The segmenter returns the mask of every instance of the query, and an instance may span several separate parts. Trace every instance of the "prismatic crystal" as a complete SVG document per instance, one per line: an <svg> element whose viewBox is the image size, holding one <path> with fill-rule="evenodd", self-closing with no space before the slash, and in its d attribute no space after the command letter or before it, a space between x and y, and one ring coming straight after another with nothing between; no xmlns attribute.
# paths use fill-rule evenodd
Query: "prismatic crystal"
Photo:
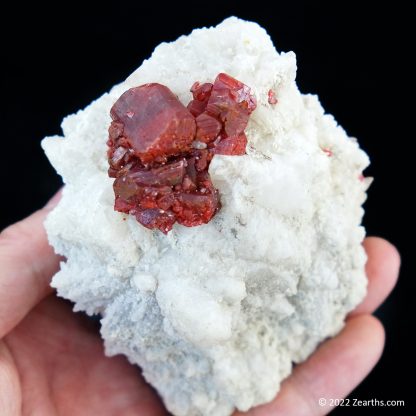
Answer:
<svg viewBox="0 0 416 416"><path fill-rule="evenodd" d="M114 178L115 210L133 215L141 225L151 229L158 229L164 233L170 231L175 222L189 227L209 222L220 208L219 195L212 182L208 171L210 163L215 154L228 155L244 155L246 151L247 139L244 131L247 125L249 117L256 107L256 100L248 86L224 73L220 73L213 83L194 83L191 89L193 98L186 108L166 86L156 83L151 83L130 89L121 95L111 109L112 122L109 128L108 150L109 176Z"/></svg>

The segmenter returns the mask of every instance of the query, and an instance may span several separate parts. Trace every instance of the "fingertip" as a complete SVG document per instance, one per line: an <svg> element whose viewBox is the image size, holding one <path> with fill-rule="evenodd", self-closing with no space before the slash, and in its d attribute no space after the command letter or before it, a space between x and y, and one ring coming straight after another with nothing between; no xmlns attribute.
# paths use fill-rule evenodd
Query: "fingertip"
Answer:
<svg viewBox="0 0 416 416"><path fill-rule="evenodd" d="M386 264L383 265L389 264L391 271L395 271L397 273L399 271L401 263L401 257L399 252L397 248L393 244L381 237L372 236L366 238L363 244L365 248L367 253L376 254L377 257L384 257ZM377 263L369 264L370 268L371 267L377 271Z"/></svg>
<svg viewBox="0 0 416 416"><path fill-rule="evenodd" d="M368 258L366 266L366 272L368 279L368 284L367 295L363 301L351 314L351 316L359 314L374 312L392 291L398 279L401 260L400 255L397 249L394 245L382 238L376 237L367 237L363 244L366 251Z"/></svg>
<svg viewBox="0 0 416 416"><path fill-rule="evenodd" d="M385 341L385 330L381 321L372 315L364 314L366 315L355 316L348 319L345 330L354 333L356 338L361 340L363 345L368 345L369 356L375 365L380 358L384 349Z"/></svg>
<svg viewBox="0 0 416 416"><path fill-rule="evenodd" d="M62 196L63 187L62 189L61 187L52 197L47 203L44 207L45 210L48 211L52 210L59 202Z"/></svg>

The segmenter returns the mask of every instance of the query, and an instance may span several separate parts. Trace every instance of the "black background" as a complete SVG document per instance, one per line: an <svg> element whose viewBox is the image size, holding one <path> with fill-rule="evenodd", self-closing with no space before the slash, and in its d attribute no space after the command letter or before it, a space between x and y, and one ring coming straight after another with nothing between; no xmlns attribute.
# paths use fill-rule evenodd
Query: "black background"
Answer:
<svg viewBox="0 0 416 416"><path fill-rule="evenodd" d="M387 413L408 413L412 405L409 386L404 377L411 373L412 357L410 353L411 343L408 333L416 328L410 302L414 276L411 272L410 244L405 237L411 233L410 212L412 204L404 191L406 184L408 196L412 181L411 144L414 134L405 116L404 98L411 85L402 71L406 66L410 49L403 48L407 40L406 11L401 9L400 3L381 6L379 1L364 7L353 2L333 2L329 5L322 2L254 2L246 6L236 1L186 4L182 2L166 5L162 2L120 2L89 9L60 1L56 6L26 8L22 3L14 10L3 15L2 38L2 83L1 90L2 174L0 228L27 215L46 201L60 185L60 180L44 156L39 144L44 135L60 134L60 123L63 117L84 107L134 70L160 42L173 40L197 27L215 25L230 14L256 21L268 30L278 50L296 52L298 61L298 84L301 91L317 93L326 111L332 113L349 134L356 137L372 159L372 164L365 174L376 177L369 193L364 221L368 234L383 236L397 245L402 254L403 263L400 281L392 296L377 313L386 327L387 337L385 352L380 362L370 375L349 397L363 399L406 399L406 409L391 409ZM335 414L352 414L364 409L336 409Z"/></svg>

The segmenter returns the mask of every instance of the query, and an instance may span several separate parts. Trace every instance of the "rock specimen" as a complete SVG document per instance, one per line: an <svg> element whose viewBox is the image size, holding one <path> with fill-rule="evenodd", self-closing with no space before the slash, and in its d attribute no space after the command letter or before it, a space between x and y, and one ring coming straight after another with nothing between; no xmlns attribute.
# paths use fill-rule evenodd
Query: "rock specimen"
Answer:
<svg viewBox="0 0 416 416"><path fill-rule="evenodd" d="M166 234L176 221L185 226L194 226L209 222L220 207L218 192L213 185L208 170L214 154L237 155L245 155L247 140L244 131L247 125L249 116L256 106L254 97L247 86L225 74L219 74L214 84L208 83L201 85L197 82L191 88L193 99L186 109L167 87L156 83L146 84L126 91L114 104L110 113L113 120L110 126L108 143L109 176L114 177L115 209L135 216L139 223L150 229L156 228Z"/></svg>
<svg viewBox="0 0 416 416"><path fill-rule="evenodd" d="M293 52L278 54L266 32L256 24L231 17L215 28L195 30L191 35L157 47L151 58L126 80L83 110L63 121L63 137L47 137L42 143L47 155L66 183L62 200L45 221L48 236L56 251L67 258L51 282L60 295L75 302L75 309L101 315L101 331L108 355L125 354L132 363L140 365L145 378L156 387L169 410L177 416L226 416L236 407L242 410L272 400L278 392L281 381L291 373L292 364L306 359L322 340L337 333L342 327L346 314L362 300L366 286L364 267L366 257L361 245L365 233L360 224L369 179L359 180L369 159L329 114L325 114L316 96L300 94L295 84L296 62ZM134 216L114 211L113 178L108 177L107 145L110 110L126 90L150 83L166 85L182 104L190 102L187 113L181 105L171 110L183 114L180 147L195 133L201 148L221 127L205 113L214 94L209 83L220 73L225 73L251 87L258 103L239 139L223 146L223 150L212 159L209 170L213 187L219 190L222 207L208 224L189 227L176 223L167 235L140 225ZM135 149L144 164L160 155L154 140L144 147ZM247 119L236 116L227 128L241 130ZM120 135L115 115L111 135L116 140ZM116 169L122 152L115 149L111 157ZM161 121L157 135L171 129ZM179 160L172 170L182 172L183 166ZM170 93L162 88L157 93L169 97ZM194 86L189 93L190 83L199 80Z"/></svg>

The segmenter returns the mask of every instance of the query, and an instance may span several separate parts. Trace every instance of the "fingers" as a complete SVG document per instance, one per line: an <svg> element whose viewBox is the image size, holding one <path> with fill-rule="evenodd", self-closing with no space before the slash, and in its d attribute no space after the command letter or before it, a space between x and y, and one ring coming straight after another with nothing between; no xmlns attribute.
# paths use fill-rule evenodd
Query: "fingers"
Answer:
<svg viewBox="0 0 416 416"><path fill-rule="evenodd" d="M368 237L364 242L364 246L368 256L368 260L366 266L366 271L368 279L368 288L366 297L363 301L350 315L354 315L374 312L386 298L395 286L398 277L400 265L400 256L396 248L391 244L385 240L377 237Z"/></svg>
<svg viewBox="0 0 416 416"><path fill-rule="evenodd" d="M12 356L5 343L0 340L0 414L5 415L16 416L21 415L21 395L19 375Z"/></svg>
<svg viewBox="0 0 416 416"><path fill-rule="evenodd" d="M329 405L331 399L339 399L348 395L359 382L363 380L379 359L384 345L384 331L380 322L375 318L369 315L361 315L348 320L346 326L339 335L321 345L315 353L308 360L296 367L293 373L283 384L279 393L273 402L253 409L247 414L253 416L269 416L273 415L298 416L316 416L328 414L334 408ZM326 404L322 405L323 401L319 402L320 398L326 400Z"/></svg>
<svg viewBox="0 0 416 416"><path fill-rule="evenodd" d="M59 192L45 207L23 220L6 228L0 235L0 339L9 332L27 313L42 298L51 291L49 284L51 276L56 272L59 266L59 257L54 254L53 249L49 246L43 224L47 214L56 204L60 197Z"/></svg>
<svg viewBox="0 0 416 416"><path fill-rule="evenodd" d="M400 256L396 248L385 240L375 237L370 237L365 240L364 244L368 257L366 268L368 279L368 293L362 303L352 312L344 330L336 337L326 342L304 363L296 367L292 375L282 384L282 388L277 397L272 403L258 407L247 413L254 416L287 415L312 415L326 415L334 408L329 406L330 399L339 399L344 397L364 378L377 362L381 354L384 344L384 331L379 321L375 318L367 314L371 313L384 301L395 285L398 277L400 265ZM319 398L324 399L321 404L326 400L326 405L320 405Z"/></svg>

